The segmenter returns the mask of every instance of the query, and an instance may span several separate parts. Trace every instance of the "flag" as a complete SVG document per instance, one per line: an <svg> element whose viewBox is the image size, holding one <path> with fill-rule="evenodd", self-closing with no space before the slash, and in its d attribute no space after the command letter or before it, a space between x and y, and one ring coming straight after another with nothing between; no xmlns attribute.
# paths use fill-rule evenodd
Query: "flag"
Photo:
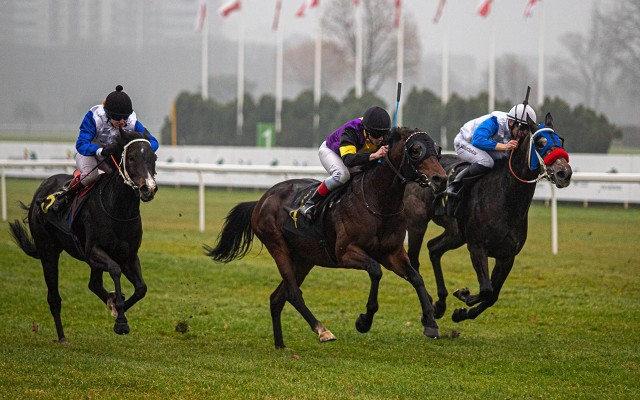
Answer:
<svg viewBox="0 0 640 400"><path fill-rule="evenodd" d="M304 1L294 15L299 18L304 17L307 8L311 9L317 7L319 4L319 0L304 0Z"/></svg>
<svg viewBox="0 0 640 400"><path fill-rule="evenodd" d="M360 0L354 0L354 4L356 7L360 5Z"/></svg>
<svg viewBox="0 0 640 400"><path fill-rule="evenodd" d="M276 0L274 16L272 27L273 30L276 31L278 30L279 21L281 6L281 0Z"/></svg>
<svg viewBox="0 0 640 400"><path fill-rule="evenodd" d="M395 0L395 11L394 26L396 29L399 28L400 22L401 13L402 5L402 1L400 0Z"/></svg>
<svg viewBox="0 0 640 400"><path fill-rule="evenodd" d="M201 31L205 21L206 17L206 0L201 0L195 22L195 29L196 33Z"/></svg>
<svg viewBox="0 0 640 400"><path fill-rule="evenodd" d="M443 11L446 1L447 0L440 0L436 13L436 14L433 21L435 25L436 24L438 23Z"/></svg>
<svg viewBox="0 0 640 400"><path fill-rule="evenodd" d="M479 4L478 3L477 11L480 16L485 17L489 14L490 10L490 6L492 2L492 0L481 0Z"/></svg>
<svg viewBox="0 0 640 400"><path fill-rule="evenodd" d="M239 0L229 0L220 6L218 10L219 15L223 17L227 17L232 13L241 9L241 1Z"/></svg>
<svg viewBox="0 0 640 400"><path fill-rule="evenodd" d="M538 0L528 0L527 4L523 13L523 16L526 18L531 17L536 4Z"/></svg>

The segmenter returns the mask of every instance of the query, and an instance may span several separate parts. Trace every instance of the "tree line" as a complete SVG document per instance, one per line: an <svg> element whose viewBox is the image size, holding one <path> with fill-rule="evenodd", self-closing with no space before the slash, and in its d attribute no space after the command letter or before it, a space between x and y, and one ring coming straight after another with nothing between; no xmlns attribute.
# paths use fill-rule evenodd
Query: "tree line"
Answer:
<svg viewBox="0 0 640 400"><path fill-rule="evenodd" d="M257 146L257 127L259 123L269 123L275 121L275 96L265 94L257 100L245 93L243 130L239 133L236 128L236 101L224 103L212 99L203 100L200 94L183 91L175 100L176 139L177 145ZM371 92L366 92L358 99L352 89L341 101L328 94L322 96L319 105L319 128L313 129L313 91L302 91L296 98L282 101L282 129L275 139L274 145L280 147L317 147L332 132L347 121L361 116L365 109L372 105L379 105L387 109L393 118L394 109L388 106L388 102ZM414 86L403 101L403 125L412 128L418 128L427 132L441 145L441 128L446 127L446 141L449 145L442 148L452 149L453 140L462 125L473 118L486 114L487 92L465 99L456 94L451 95L447 104L443 105L440 98L429 89L418 89ZM538 122L543 122L545 113L552 112L555 130L565 139L565 147L569 152L588 153L607 153L613 139L622 138L622 130L608 121L607 117L581 105L572 107L563 99L546 97L542 108L536 108ZM172 120L166 117L161 132L161 139L164 144L172 144ZM496 110L508 111L514 104L496 101Z"/></svg>

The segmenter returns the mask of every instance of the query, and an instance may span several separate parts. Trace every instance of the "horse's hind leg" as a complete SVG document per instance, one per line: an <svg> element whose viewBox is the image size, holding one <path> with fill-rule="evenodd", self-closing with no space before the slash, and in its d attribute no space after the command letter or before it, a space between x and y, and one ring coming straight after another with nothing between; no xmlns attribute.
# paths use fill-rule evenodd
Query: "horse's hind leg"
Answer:
<svg viewBox="0 0 640 400"><path fill-rule="evenodd" d="M53 317L58 337L58 342L66 344L67 340L65 337L61 320L61 305L62 301L59 293L58 282L58 271L59 253L52 253L41 258L41 262L45 281L48 289L47 299L51 313Z"/></svg>
<svg viewBox="0 0 640 400"><path fill-rule="evenodd" d="M435 238L430 240L427 245L437 287L438 300L434 304L434 312L435 318L441 318L444 314L446 310L446 300L448 293L444 279L442 270L441 261L442 256L448 251L462 246L464 243L460 236L454 236L450 235L445 231L444 233Z"/></svg>
<svg viewBox="0 0 640 400"><path fill-rule="evenodd" d="M270 296L270 308L273 330L275 347L280 349L285 347L283 339L281 320L281 315L286 301L285 294L286 290L283 280Z"/></svg>
<svg viewBox="0 0 640 400"><path fill-rule="evenodd" d="M360 314L355 323L358 332L363 333L368 332L371 328L374 316L379 307L378 300L379 283L382 277L382 271L379 264L373 260L367 265L366 269L369 275L371 283L369 295L366 307L366 314Z"/></svg>
<svg viewBox="0 0 640 400"><path fill-rule="evenodd" d="M408 243L407 252L412 266L418 271L420 267L419 256L424 239L428 224L428 220L426 223L419 221L411 221L408 225L407 229Z"/></svg>

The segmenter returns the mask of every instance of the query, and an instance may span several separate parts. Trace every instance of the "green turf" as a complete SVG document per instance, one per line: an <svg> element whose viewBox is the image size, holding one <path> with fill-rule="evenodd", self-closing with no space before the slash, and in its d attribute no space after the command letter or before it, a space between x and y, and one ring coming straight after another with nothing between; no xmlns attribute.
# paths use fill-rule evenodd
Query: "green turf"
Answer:
<svg viewBox="0 0 640 400"><path fill-rule="evenodd" d="M0 398L75 399L201 399L527 399L531 398L612 399L640 399L640 210L617 207L582 207L562 204L559 208L559 255L551 255L550 209L538 204L531 207L529 240L520 254L497 303L474 321L451 322L451 311L461 304L450 296L446 316L439 321L442 338L436 341L422 336L417 296L408 283L386 271L380 286L380 309L369 334L356 332L353 321L364 309L370 281L364 272L315 268L303 286L307 304L339 340L321 345L299 314L288 305L282 314L286 351L274 350L269 309L269 296L281 279L268 252L257 243L248 257L225 265L214 263L202 254L202 243L213 245L226 212L237 202L259 198L260 192L208 190L206 194L206 233L198 232L197 190L190 188L161 187L154 202L142 204L144 235L140 256L149 293L127 313L132 332L124 337L112 333L113 321L106 308L88 288L89 267L65 255L61 259L60 289L63 300L63 322L69 345L54 344L55 329L46 301L46 288L38 261L25 256L11 240L6 228L0 231L0 298L2 306L0 332ZM467 286L477 292L477 282L464 247L446 254L443 261L448 291ZM16 200L29 201L38 181L8 179L8 221L23 217ZM422 272L431 294L436 293L427 253L421 254ZM428 239L442 231L434 226L428 229ZM189 327L185 334L175 331L178 324ZM133 291L126 283L125 294Z"/></svg>

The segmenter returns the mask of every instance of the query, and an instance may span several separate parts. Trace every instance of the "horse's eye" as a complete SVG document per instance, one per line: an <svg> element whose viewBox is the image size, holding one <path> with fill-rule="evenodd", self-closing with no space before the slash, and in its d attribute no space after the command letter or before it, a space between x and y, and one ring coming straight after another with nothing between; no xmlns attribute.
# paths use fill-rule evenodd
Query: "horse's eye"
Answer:
<svg viewBox="0 0 640 400"><path fill-rule="evenodd" d="M415 143L410 147L409 151L409 155L412 160L417 161L418 161L424 158L426 151L425 147L420 143Z"/></svg>
<svg viewBox="0 0 640 400"><path fill-rule="evenodd" d="M545 137L541 137L535 142L535 146L539 149L543 149L547 144L547 140Z"/></svg>

